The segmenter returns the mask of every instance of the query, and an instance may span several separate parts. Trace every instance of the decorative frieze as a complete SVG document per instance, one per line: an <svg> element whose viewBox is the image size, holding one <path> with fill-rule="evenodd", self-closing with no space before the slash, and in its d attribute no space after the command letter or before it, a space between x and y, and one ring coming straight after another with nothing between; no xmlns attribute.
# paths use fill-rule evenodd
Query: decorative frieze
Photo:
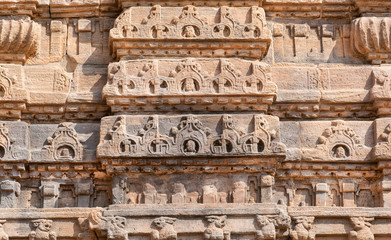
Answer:
<svg viewBox="0 0 391 240"><path fill-rule="evenodd" d="M276 85L271 80L270 66L264 63L222 59L218 60L200 59L170 60L165 60L122 61L109 65L108 82L103 90L103 96L114 112L133 112L139 104L145 101L144 108L148 106L155 108L160 105L163 110L167 108L167 104L178 109L192 108L198 101L207 109L214 102L224 102L225 110L241 108L258 108L262 106L266 109L268 104L272 103L277 91ZM246 97L248 101L241 100ZM133 71L138 68L138 72ZM240 94L240 98L236 97Z"/></svg>
<svg viewBox="0 0 391 240"><path fill-rule="evenodd" d="M265 115L220 115L198 116L190 115L178 117L157 116L157 115L140 117L122 115L118 116L104 118L101 125L101 139L98 149L98 157L103 158L117 157L128 158L143 156L159 157L163 156L188 156L227 155L225 154L238 155L248 154L255 155L274 155L279 156L285 152L285 146L279 142L278 123L278 119L274 117ZM251 131L247 131L238 128L238 121ZM144 127L140 128L133 124L138 123L144 122Z"/></svg>
<svg viewBox="0 0 391 240"><path fill-rule="evenodd" d="M151 7L132 7L124 11L116 20L113 28L110 32L110 46L113 54L118 60L122 57L158 57L240 57L260 59L266 55L271 42L271 32L266 26L265 11L260 7L245 7L237 8L223 7L219 8L197 7L190 5L183 7L163 7L159 5ZM157 42L152 45L144 40L152 40ZM213 44L209 41L213 40Z"/></svg>

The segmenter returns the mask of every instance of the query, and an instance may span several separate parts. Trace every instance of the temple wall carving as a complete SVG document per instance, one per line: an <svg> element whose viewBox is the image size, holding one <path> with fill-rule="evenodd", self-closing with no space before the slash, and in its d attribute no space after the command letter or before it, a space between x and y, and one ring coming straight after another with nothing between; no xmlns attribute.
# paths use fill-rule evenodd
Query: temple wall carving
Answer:
<svg viewBox="0 0 391 240"><path fill-rule="evenodd" d="M149 0L50 0L0 0L0 240L203 240L385 240L391 237L391 0Z"/></svg>

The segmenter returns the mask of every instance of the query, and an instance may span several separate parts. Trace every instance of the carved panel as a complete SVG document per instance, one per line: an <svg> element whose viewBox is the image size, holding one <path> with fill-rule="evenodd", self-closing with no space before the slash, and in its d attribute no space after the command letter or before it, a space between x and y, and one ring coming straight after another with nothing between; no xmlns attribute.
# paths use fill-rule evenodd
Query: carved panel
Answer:
<svg viewBox="0 0 391 240"><path fill-rule="evenodd" d="M189 156L204 155L222 155L229 154L238 155L249 154L264 155L283 154L286 150L284 145L279 142L278 126L278 122L277 118L265 115L244 115L234 116L228 115L198 116L190 115L178 117L152 116L135 117L122 115L114 117L108 117L102 122L101 139L98 149L98 156L102 158L107 157L120 157L155 156L166 156L185 155ZM133 124L140 121L144 123L144 127L140 129Z"/></svg>
<svg viewBox="0 0 391 240"><path fill-rule="evenodd" d="M275 84L271 80L270 66L264 63L235 60L230 61L226 59L214 60L201 59L197 60L193 59L187 59L183 60L164 60L122 61L118 63L114 63L109 66L108 81L103 90L103 96L115 112L119 111L126 112L132 109L134 103L142 102L146 96L150 105L164 105L168 103L174 106L188 104L191 108L195 101L202 101L206 95L211 101L226 101L227 98L232 99L231 103L232 109L236 109L238 105L251 104L252 102L242 102L238 95L256 100L253 105L268 104L272 102L275 97L277 89ZM186 99L197 99L191 101ZM122 106L117 106L119 102Z"/></svg>
<svg viewBox="0 0 391 240"><path fill-rule="evenodd" d="M294 217L295 225L291 232L290 233L290 237L294 240L315 240L315 237L316 233L313 229L312 223L313 224L315 218L313 217L303 216L305 217Z"/></svg>
<svg viewBox="0 0 391 240"><path fill-rule="evenodd" d="M315 149L311 149L305 148L302 149L303 156L305 159L320 160L333 160L337 161L352 160L362 160L368 157L368 155L371 149L361 143L360 136L358 136L352 128L345 126L345 122L342 120L336 120L331 123L332 126L324 130L321 136L319 136L316 145Z"/></svg>
<svg viewBox="0 0 391 240"><path fill-rule="evenodd" d="M116 19L114 27L110 32L110 44L113 54L118 59L124 56L183 56L224 57L222 56L233 57L262 58L266 55L271 39L271 35L266 26L265 14L262 8L258 7L244 8L239 8L221 7L220 9L205 7L197 7L189 5L182 8L176 7L161 7L159 4L152 7L132 7L126 10ZM156 39L159 43L155 45L147 44L142 39ZM229 40L236 44L224 44L225 40ZM217 42L221 44L210 44L210 40Z"/></svg>
<svg viewBox="0 0 391 240"><path fill-rule="evenodd" d="M151 233L151 240L176 240L177 238L177 233L175 230L173 225L176 220L175 218L167 217L160 217L153 220L153 226L157 229L153 229Z"/></svg>

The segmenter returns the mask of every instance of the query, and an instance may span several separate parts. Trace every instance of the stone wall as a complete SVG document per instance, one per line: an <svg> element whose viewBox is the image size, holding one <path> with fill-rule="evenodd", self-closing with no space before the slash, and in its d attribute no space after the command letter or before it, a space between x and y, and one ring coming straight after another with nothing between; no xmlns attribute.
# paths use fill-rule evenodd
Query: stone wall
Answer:
<svg viewBox="0 0 391 240"><path fill-rule="evenodd" d="M269 240L273 239L312 240L391 240L391 0L193 0L0 0L0 240L104 240Z"/></svg>

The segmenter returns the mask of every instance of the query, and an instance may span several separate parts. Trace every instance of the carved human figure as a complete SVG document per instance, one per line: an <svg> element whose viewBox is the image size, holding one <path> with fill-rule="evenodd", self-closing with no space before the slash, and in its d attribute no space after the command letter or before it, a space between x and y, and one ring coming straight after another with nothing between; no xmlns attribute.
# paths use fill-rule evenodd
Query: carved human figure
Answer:
<svg viewBox="0 0 391 240"><path fill-rule="evenodd" d="M0 220L0 240L9 240L9 238L5 231L4 232L3 224L7 221L5 220Z"/></svg>
<svg viewBox="0 0 391 240"><path fill-rule="evenodd" d="M194 79L190 78L186 78L184 82L183 89L183 91L188 92L192 92L197 91L196 83Z"/></svg>
<svg viewBox="0 0 391 240"><path fill-rule="evenodd" d="M174 229L173 224L176 220L175 218L165 217L160 217L153 220L153 225L158 229L156 230L152 230L151 237L152 240L176 240L177 238L177 233Z"/></svg>
<svg viewBox="0 0 391 240"><path fill-rule="evenodd" d="M190 140L187 141L185 145L184 151L187 153L195 153L197 152L196 147L196 143L195 141L190 139Z"/></svg>
<svg viewBox="0 0 391 240"><path fill-rule="evenodd" d="M375 240L374 235L370 229L371 225L369 222L374 220L374 218L364 217L352 217L351 216L350 221L353 227L354 231L350 231L349 236L349 240Z"/></svg>
<svg viewBox="0 0 391 240"><path fill-rule="evenodd" d="M223 230L223 228L226 224L226 217L225 215L223 216L207 216L206 219L208 223L207 229L204 232L204 239L207 240L230 240L230 232L227 230Z"/></svg>
<svg viewBox="0 0 391 240"><path fill-rule="evenodd" d="M260 228L260 230L256 232L256 239L259 240L272 240L276 239L276 234L275 225L272 219L267 216L259 215L257 215L257 223Z"/></svg>
<svg viewBox="0 0 391 240"><path fill-rule="evenodd" d="M192 26L186 26L184 29L184 31L183 36L187 38L193 38L197 36L196 33L195 28Z"/></svg>
<svg viewBox="0 0 391 240"><path fill-rule="evenodd" d="M57 238L57 236L55 232L54 231L50 231L52 227L53 221L51 220L43 219L39 219L37 220L33 220L32 223L35 229L35 231L30 232L29 236L29 240L56 240Z"/></svg>
<svg viewBox="0 0 391 240"><path fill-rule="evenodd" d="M345 151L345 150L342 146L338 146L336 149L333 157L336 158L345 158L347 157Z"/></svg>
<svg viewBox="0 0 391 240"><path fill-rule="evenodd" d="M292 240L315 240L315 233L312 229L312 224L315 218L313 217L297 217L293 219L296 221L296 224L294 228L290 233L290 238L291 236Z"/></svg>

